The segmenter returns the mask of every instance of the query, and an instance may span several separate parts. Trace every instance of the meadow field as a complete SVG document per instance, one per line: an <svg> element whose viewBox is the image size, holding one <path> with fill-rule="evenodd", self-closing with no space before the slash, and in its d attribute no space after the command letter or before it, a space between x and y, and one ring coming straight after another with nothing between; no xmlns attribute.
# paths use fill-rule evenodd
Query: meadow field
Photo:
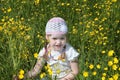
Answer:
<svg viewBox="0 0 120 80"><path fill-rule="evenodd" d="M21 80L24 78L24 74L33 67L37 59L35 58L37 57L40 50L44 45L45 41L45 28L47 21L51 18L55 16L58 16L64 18L67 24L69 29L68 38L68 42L75 47L76 50L80 53L79 60L79 68L80 70L78 75L75 80L120 80L120 0L0 0L0 80L12 80L13 75L18 75ZM47 76L50 78L51 72L48 65L46 65L38 76L39 80ZM45 80L49 80L51 79L47 79Z"/></svg>

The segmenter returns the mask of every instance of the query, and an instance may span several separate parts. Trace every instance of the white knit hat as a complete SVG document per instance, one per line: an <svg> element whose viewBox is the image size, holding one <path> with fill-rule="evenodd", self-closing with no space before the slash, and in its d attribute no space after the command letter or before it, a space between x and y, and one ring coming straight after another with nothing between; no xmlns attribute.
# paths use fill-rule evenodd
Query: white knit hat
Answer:
<svg viewBox="0 0 120 80"><path fill-rule="evenodd" d="M52 18L47 22L46 27L46 31L45 29L46 34L66 34L68 31L68 29L65 21L63 21L65 20L59 17L55 17L53 18Z"/></svg>

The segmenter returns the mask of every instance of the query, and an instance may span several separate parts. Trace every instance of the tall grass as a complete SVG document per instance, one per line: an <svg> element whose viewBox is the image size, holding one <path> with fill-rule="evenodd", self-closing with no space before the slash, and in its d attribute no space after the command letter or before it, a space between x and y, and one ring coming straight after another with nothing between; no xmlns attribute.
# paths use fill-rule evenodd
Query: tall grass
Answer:
<svg viewBox="0 0 120 80"><path fill-rule="evenodd" d="M22 68L25 72L31 69L34 65L36 60L34 57L34 53L38 53L40 49L44 46L44 39L45 31L44 33L45 26L48 20L53 17L56 16L62 17L66 20L69 30L68 39L69 37L69 43L73 45L77 50L80 54L79 61L80 72L78 76L77 75L76 80L119 80L120 70L120 66L119 62L120 58L120 4L119 6L120 2L119 0L56 0L52 1L46 0L1 0L0 3L0 76L1 74L0 80L11 80L13 75L15 74L19 74L19 72Z"/></svg>

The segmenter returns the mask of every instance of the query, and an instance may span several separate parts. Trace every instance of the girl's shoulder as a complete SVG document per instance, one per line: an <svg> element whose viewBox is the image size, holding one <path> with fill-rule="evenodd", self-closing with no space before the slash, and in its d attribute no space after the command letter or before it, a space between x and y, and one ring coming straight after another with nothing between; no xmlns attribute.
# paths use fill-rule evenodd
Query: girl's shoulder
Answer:
<svg viewBox="0 0 120 80"><path fill-rule="evenodd" d="M65 51L68 52L74 49L69 43L66 43L66 46Z"/></svg>
<svg viewBox="0 0 120 80"><path fill-rule="evenodd" d="M45 47L43 47L39 52L39 56L43 56L45 52Z"/></svg>
<svg viewBox="0 0 120 80"><path fill-rule="evenodd" d="M67 43L66 46L66 48L65 53L68 60L72 60L77 57L79 56L79 54L71 45Z"/></svg>

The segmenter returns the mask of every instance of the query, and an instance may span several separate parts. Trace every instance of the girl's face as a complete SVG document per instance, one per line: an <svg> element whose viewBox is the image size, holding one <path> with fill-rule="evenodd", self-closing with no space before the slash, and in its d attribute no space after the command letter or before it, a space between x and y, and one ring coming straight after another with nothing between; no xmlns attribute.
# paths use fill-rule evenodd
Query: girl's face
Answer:
<svg viewBox="0 0 120 80"><path fill-rule="evenodd" d="M55 50L57 51L61 51L65 45L66 43L66 35L64 34L50 34L52 35L48 35L46 36L49 41L50 47Z"/></svg>

